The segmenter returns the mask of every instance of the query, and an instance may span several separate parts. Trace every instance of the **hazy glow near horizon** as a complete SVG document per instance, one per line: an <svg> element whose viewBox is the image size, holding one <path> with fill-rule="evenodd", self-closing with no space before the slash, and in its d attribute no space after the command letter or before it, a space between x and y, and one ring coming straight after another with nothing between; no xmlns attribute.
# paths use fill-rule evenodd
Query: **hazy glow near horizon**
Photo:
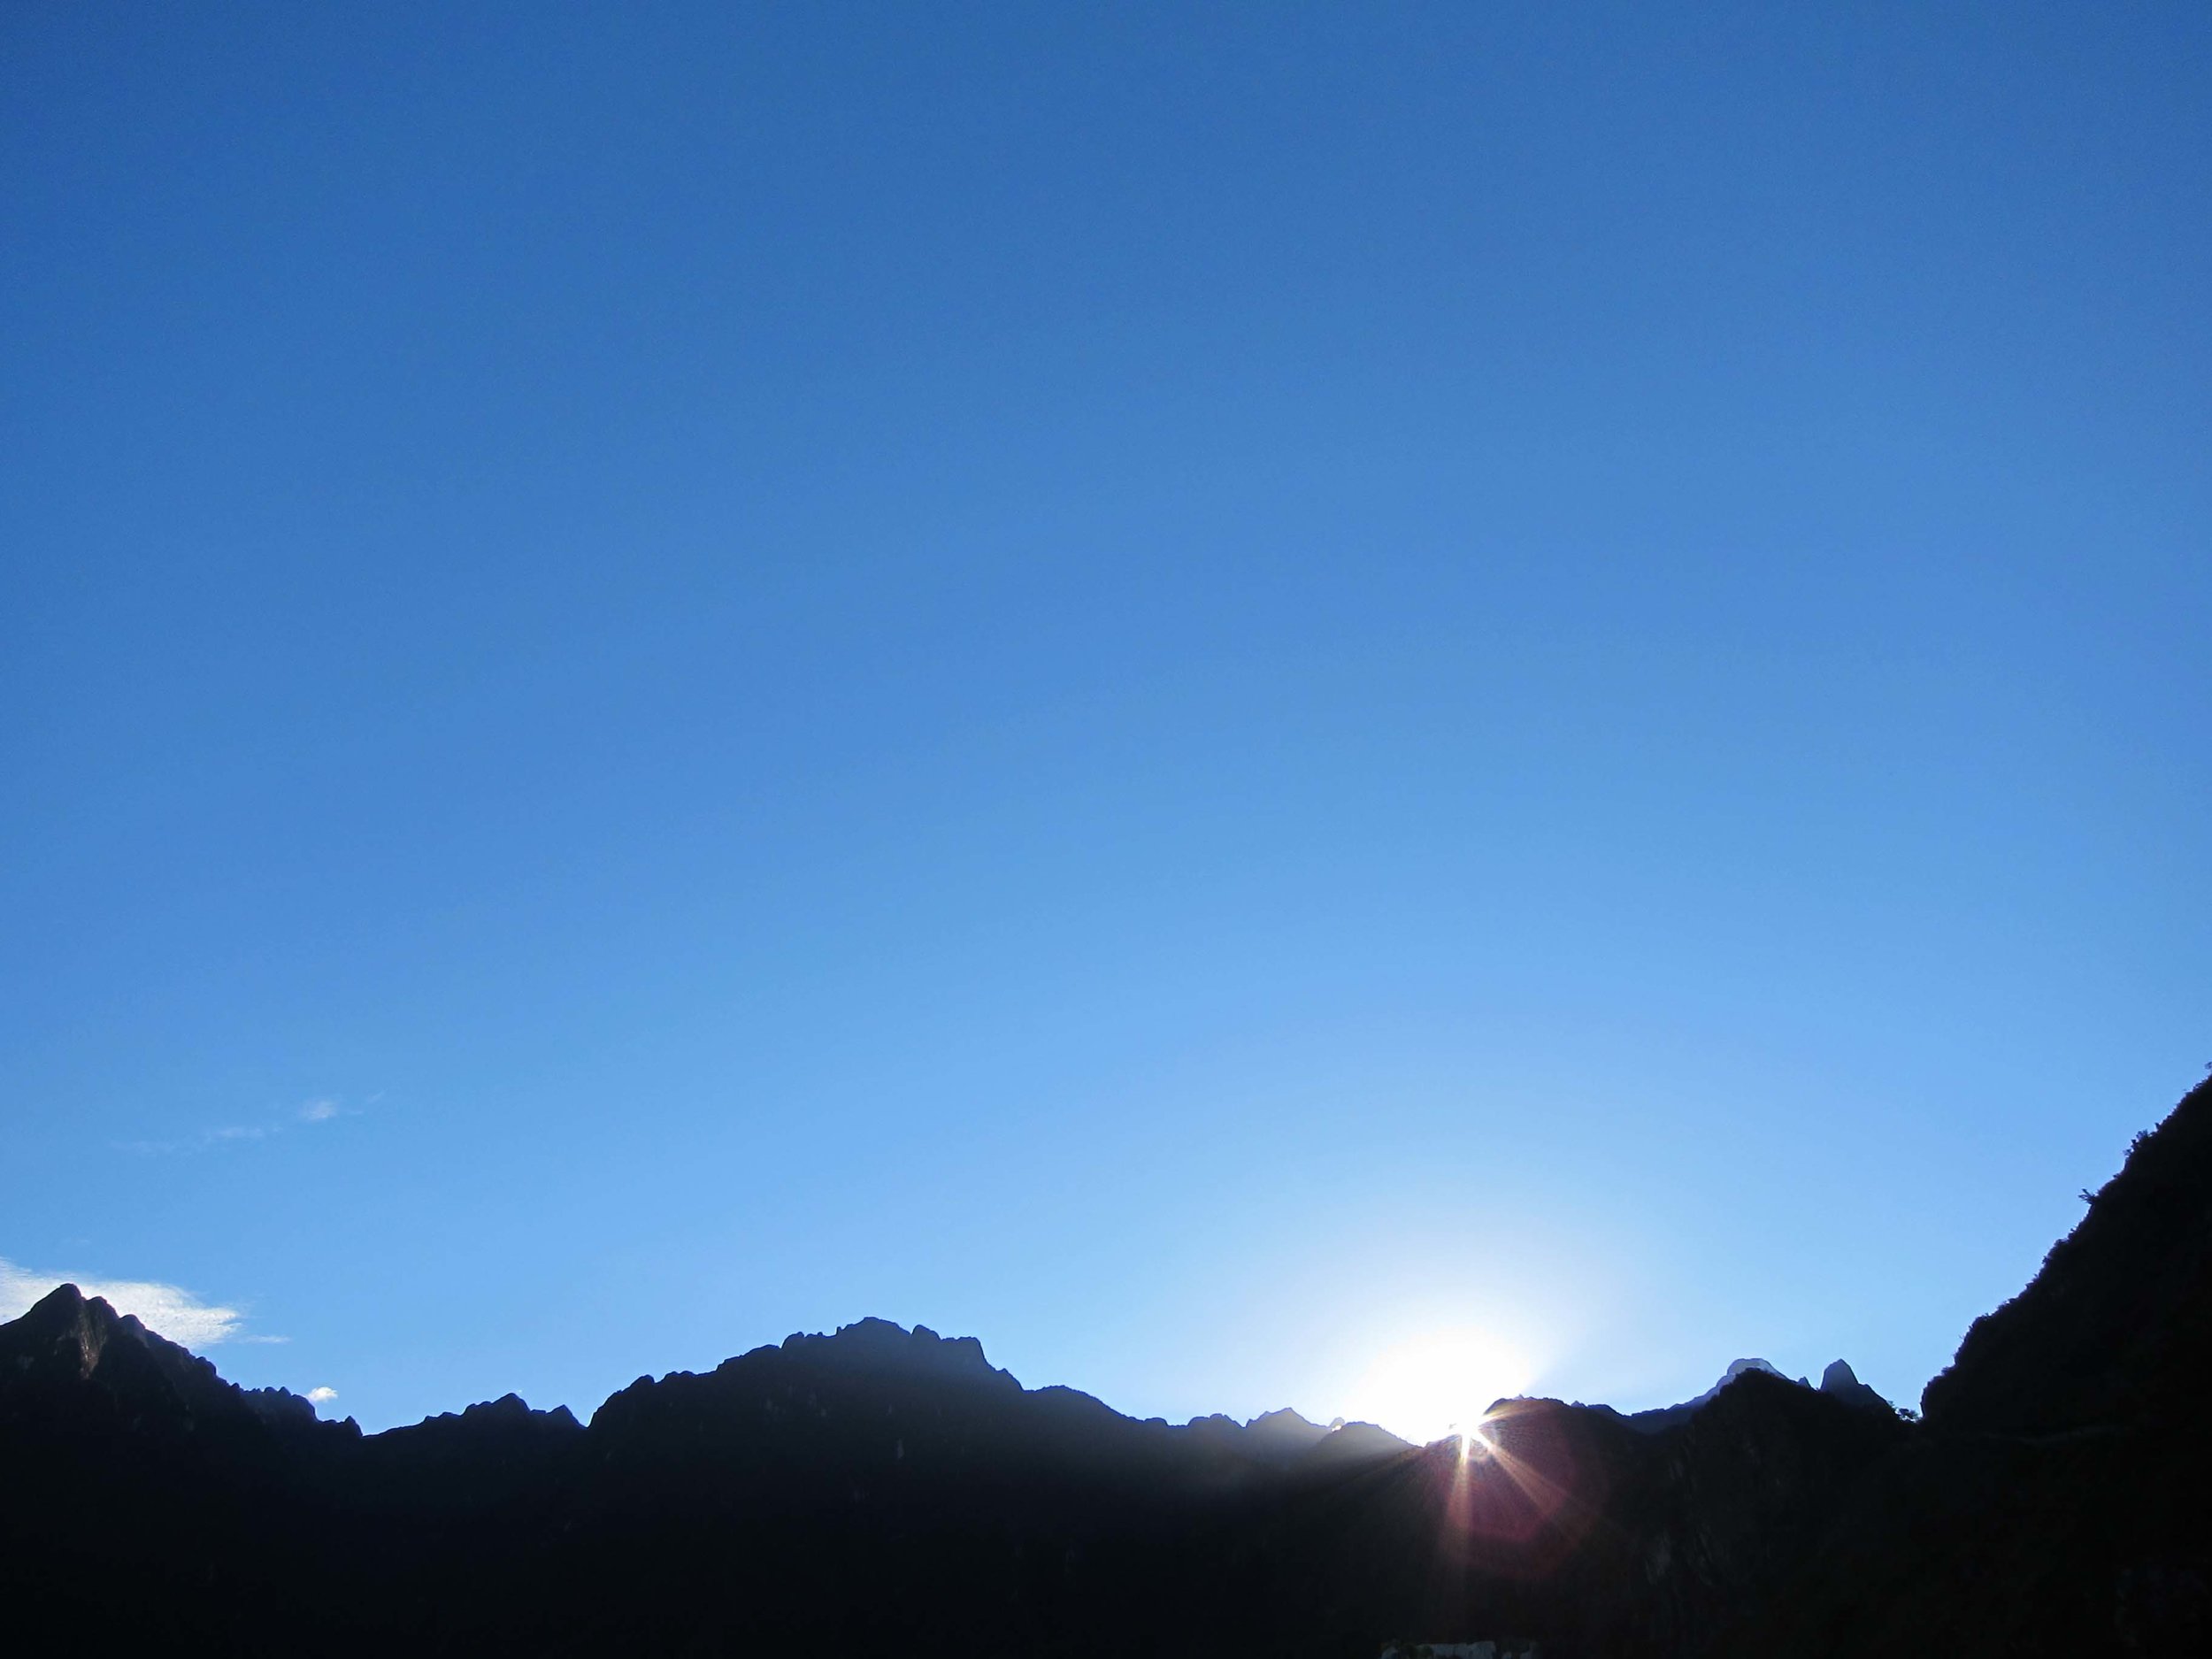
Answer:
<svg viewBox="0 0 2212 1659"><path fill-rule="evenodd" d="M1346 1417L1372 1422L1415 1443L1429 1443L1453 1434L1471 1432L1493 1402L1524 1392L1533 1372L1526 1359L1495 1334L1472 1326L1426 1332L1384 1349L1355 1386Z"/></svg>

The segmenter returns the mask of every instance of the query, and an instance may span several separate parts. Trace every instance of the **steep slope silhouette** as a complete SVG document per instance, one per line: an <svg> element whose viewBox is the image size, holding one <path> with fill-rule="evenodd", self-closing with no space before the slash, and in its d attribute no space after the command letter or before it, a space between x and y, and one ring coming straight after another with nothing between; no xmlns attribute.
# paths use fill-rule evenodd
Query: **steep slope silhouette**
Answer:
<svg viewBox="0 0 2212 1659"><path fill-rule="evenodd" d="M1732 1640L1734 1653L1843 1656L1908 1647L1959 1656L2108 1654L2178 1658L2212 1652L2212 1440L2204 1392L2212 1371L2212 1081L2193 1089L2159 1127L2138 1138L2125 1164L2020 1294L1970 1328L1953 1363L1924 1390L1923 1429L1868 1481L1786 1594Z"/></svg>

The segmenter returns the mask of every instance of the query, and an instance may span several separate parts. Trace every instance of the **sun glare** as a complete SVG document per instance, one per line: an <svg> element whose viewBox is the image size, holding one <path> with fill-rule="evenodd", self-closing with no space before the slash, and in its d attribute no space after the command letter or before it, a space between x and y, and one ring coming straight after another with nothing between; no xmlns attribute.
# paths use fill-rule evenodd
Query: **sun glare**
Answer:
<svg viewBox="0 0 2212 1659"><path fill-rule="evenodd" d="M1396 1344L1380 1355L1356 1386L1346 1416L1373 1422L1418 1445L1454 1436L1473 1437L1489 1405L1525 1390L1532 1373L1523 1358L1489 1332L1463 1328L1428 1333ZM1465 1450L1477 1454L1483 1448L1477 1440L1464 1439Z"/></svg>

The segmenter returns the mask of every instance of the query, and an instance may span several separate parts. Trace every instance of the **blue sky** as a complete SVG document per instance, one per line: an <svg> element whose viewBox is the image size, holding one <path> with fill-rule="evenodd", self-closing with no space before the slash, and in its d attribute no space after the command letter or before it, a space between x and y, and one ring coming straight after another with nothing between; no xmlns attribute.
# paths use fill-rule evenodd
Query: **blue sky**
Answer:
<svg viewBox="0 0 2212 1659"><path fill-rule="evenodd" d="M2181 6L530 6L12 8L0 23L0 1281L58 1273L185 1288L227 1375L335 1391L372 1427L508 1391L587 1409L626 1381L872 1314L974 1335L1028 1383L1073 1382L1138 1415L1358 1408L1376 1356L1446 1330L1494 1340L1532 1389L1638 1406L1688 1396L1741 1354L1812 1372L1838 1354L1908 1401L2206 1064L2212 341L2212 13Z"/></svg>

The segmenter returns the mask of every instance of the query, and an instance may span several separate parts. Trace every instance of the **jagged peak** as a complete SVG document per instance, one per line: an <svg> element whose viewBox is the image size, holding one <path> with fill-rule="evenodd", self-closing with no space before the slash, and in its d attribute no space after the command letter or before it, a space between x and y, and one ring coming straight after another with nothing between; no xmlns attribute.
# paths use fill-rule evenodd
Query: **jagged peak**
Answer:
<svg viewBox="0 0 2212 1659"><path fill-rule="evenodd" d="M1314 1456L1330 1460L1385 1457L1412 1449L1410 1442L1376 1424L1363 1421L1338 1419L1322 1432L1309 1449Z"/></svg>
<svg viewBox="0 0 2212 1659"><path fill-rule="evenodd" d="M1818 1387L1821 1393L1855 1408L1892 1412L1894 1409L1886 1398L1859 1379L1847 1362L1839 1358L1831 1363L1824 1371Z"/></svg>
<svg viewBox="0 0 2212 1659"><path fill-rule="evenodd" d="M559 1433L581 1430L581 1425L565 1403L544 1410L532 1408L520 1394L511 1392L494 1400L472 1403L460 1411L434 1414L414 1424L394 1427L373 1438L397 1445L448 1443L457 1436L467 1439L487 1434L500 1438L550 1432Z"/></svg>
<svg viewBox="0 0 2212 1659"><path fill-rule="evenodd" d="M7 1346L18 1357L18 1363L42 1362L73 1371L80 1381L93 1377L118 1335L142 1344L173 1348L142 1325L134 1317L119 1314L102 1297L87 1297L75 1284L65 1282L55 1287L15 1320L4 1326Z"/></svg>
<svg viewBox="0 0 2212 1659"><path fill-rule="evenodd" d="M1293 1409L1285 1408L1258 1415L1245 1425L1245 1433L1259 1445L1282 1454L1294 1454L1310 1449L1329 1436L1332 1430L1308 1419Z"/></svg>
<svg viewBox="0 0 2212 1659"><path fill-rule="evenodd" d="M1760 1357L1742 1357L1731 1362L1719 1379L1705 1391L1678 1407L1662 1409L1668 1410L1694 1410L1714 1401L1726 1389L1743 1377L1753 1374L1763 1375L1786 1382L1792 1380L1770 1362Z"/></svg>
<svg viewBox="0 0 2212 1659"><path fill-rule="evenodd" d="M280 1432L322 1427L311 1402L282 1388L244 1389L223 1379L212 1363L150 1330L134 1315L119 1312L101 1296L87 1296L73 1282L56 1286L15 1320L0 1325L0 1379L37 1388L82 1389L125 1404L133 1419L175 1425L219 1420L250 1421Z"/></svg>
<svg viewBox="0 0 2212 1659"><path fill-rule="evenodd" d="M64 1282L56 1286L35 1302L21 1317L25 1319L41 1319L59 1317L75 1317L87 1304L88 1300L73 1282Z"/></svg>
<svg viewBox="0 0 2212 1659"><path fill-rule="evenodd" d="M889 1320L869 1316L827 1334L795 1333L781 1344L782 1352L841 1369L926 1376L1019 1388L1020 1385L1010 1373L991 1365L980 1340L973 1336L945 1337L923 1324L909 1329Z"/></svg>
<svg viewBox="0 0 2212 1659"><path fill-rule="evenodd" d="M580 1424L565 1403L546 1409L533 1409L522 1396L511 1391L492 1401L474 1403L465 1408L458 1416L463 1423L508 1425L527 1425L559 1428L581 1428Z"/></svg>

